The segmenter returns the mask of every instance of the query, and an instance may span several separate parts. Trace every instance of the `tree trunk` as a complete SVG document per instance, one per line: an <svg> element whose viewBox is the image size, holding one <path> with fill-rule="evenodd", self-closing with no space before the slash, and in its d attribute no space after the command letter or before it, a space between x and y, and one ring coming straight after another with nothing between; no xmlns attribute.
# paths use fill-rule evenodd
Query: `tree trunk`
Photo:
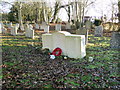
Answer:
<svg viewBox="0 0 120 90"><path fill-rule="evenodd" d="M118 11L118 17L119 23L118 23L119 25L120 21L120 0L118 2L118 9L119 13ZM120 26L118 25L119 27L118 28L118 32L120 32Z"/></svg>
<svg viewBox="0 0 120 90"><path fill-rule="evenodd" d="M21 12L22 8L22 4L23 3L19 2L19 6L18 13L19 22L20 28L23 32L24 31L22 18L22 13Z"/></svg>

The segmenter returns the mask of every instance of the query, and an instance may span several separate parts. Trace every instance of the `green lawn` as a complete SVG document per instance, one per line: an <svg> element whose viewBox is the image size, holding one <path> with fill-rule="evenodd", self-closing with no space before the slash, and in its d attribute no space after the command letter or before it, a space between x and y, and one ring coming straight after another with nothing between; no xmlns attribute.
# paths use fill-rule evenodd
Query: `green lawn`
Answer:
<svg viewBox="0 0 120 90"><path fill-rule="evenodd" d="M94 37L93 35L89 35L89 42L86 48L86 50L87 56L82 59L77 59L69 58L66 60L63 59L63 56L57 57L57 58L53 60L49 59L49 56L47 52L43 52L41 49L42 46L41 39L42 38L33 40L24 36L17 36L3 35L2 38L2 63L3 61L2 70L3 76L1 76L3 83L3 88L17 88L21 87L26 88L73 88L120 88L120 76L119 72L120 68L120 54L119 50L111 49L110 46L110 37ZM87 58L92 57L94 58L93 62L89 62Z"/></svg>

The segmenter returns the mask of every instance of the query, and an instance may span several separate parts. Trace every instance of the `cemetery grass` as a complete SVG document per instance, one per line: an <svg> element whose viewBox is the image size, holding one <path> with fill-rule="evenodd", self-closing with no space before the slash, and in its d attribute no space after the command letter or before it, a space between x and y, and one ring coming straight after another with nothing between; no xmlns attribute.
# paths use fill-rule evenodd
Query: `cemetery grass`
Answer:
<svg viewBox="0 0 120 90"><path fill-rule="evenodd" d="M49 57L49 51L47 50L41 50L42 46L41 38L33 40L24 36L12 36L8 34L2 36L2 71L1 69L2 75L0 76L2 80L2 87L5 88L116 88L120 88L120 76L119 72L120 68L120 55L119 50L110 48L110 37L94 37L93 35L89 35L89 42L86 49L87 55L82 59L75 59L71 58L63 59L63 56L60 56L53 60L52 61ZM89 62L87 58L92 57L94 58L92 62Z"/></svg>

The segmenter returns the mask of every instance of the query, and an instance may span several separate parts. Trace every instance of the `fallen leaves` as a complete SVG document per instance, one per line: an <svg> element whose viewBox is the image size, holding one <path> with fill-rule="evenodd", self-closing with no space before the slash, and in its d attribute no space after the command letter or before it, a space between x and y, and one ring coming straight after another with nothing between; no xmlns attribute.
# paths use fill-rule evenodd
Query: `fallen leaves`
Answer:
<svg viewBox="0 0 120 90"><path fill-rule="evenodd" d="M49 56L50 51L47 49L42 50L41 47L41 38L38 39L40 40L33 40L26 38L23 36L18 37L20 36L11 37L3 36L4 37L3 41L4 40L10 39L12 41L3 42L3 53L2 61L3 59L3 65L1 65L2 69L3 77L2 76L3 82L3 88L54 88L86 88L84 87L91 88L119 88L120 76L118 75L117 68L114 68L120 66L118 65L119 59L119 52L115 50L111 50L108 46L105 46L109 43L109 39L108 37L102 38L98 38L91 36L90 36L89 40L91 44L88 44L87 49L87 54L85 58L81 59L75 59L67 58L67 60L63 60L64 56L58 57L52 61ZM91 55L94 59L93 62L88 62L88 59ZM29 42L35 42L39 45L34 45L35 43L32 45L28 45ZM24 46L18 46L17 42L21 42L19 44L24 42ZM13 46L5 46L4 44L8 44L6 43L13 44ZM38 42L38 41L40 41L40 46Z"/></svg>

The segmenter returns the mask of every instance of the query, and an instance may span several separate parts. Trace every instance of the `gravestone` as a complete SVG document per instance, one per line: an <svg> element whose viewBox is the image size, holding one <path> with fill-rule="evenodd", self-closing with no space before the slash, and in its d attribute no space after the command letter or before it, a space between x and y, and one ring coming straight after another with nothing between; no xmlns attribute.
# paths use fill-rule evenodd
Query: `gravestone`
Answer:
<svg viewBox="0 0 120 90"><path fill-rule="evenodd" d="M101 25L99 26L95 26L95 36L98 37L102 37L103 35L103 26Z"/></svg>
<svg viewBox="0 0 120 90"><path fill-rule="evenodd" d="M46 22L42 22L41 27L41 29L44 29L44 26L48 24Z"/></svg>
<svg viewBox="0 0 120 90"><path fill-rule="evenodd" d="M8 29L12 29L13 26L11 21L8 25Z"/></svg>
<svg viewBox="0 0 120 90"><path fill-rule="evenodd" d="M85 44L89 43L88 42L88 30L84 27L79 28L81 29L76 30L76 34L79 35L85 35Z"/></svg>
<svg viewBox="0 0 120 90"><path fill-rule="evenodd" d="M120 32L113 32L112 35L110 43L111 48L113 48L120 49Z"/></svg>
<svg viewBox="0 0 120 90"><path fill-rule="evenodd" d="M34 39L34 30L32 25L29 25L29 37L33 39Z"/></svg>
<svg viewBox="0 0 120 90"><path fill-rule="evenodd" d="M20 30L22 31L26 30L24 28L24 25L22 23L20 26Z"/></svg>
<svg viewBox="0 0 120 90"><path fill-rule="evenodd" d="M30 25L26 24L25 27L25 35L26 37L30 37L30 38L34 39L34 30L32 25Z"/></svg>
<svg viewBox="0 0 120 90"><path fill-rule="evenodd" d="M0 22L0 33L2 33L2 24Z"/></svg>
<svg viewBox="0 0 120 90"><path fill-rule="evenodd" d="M44 28L44 32L50 33L49 32L49 25L45 25Z"/></svg>
<svg viewBox="0 0 120 90"><path fill-rule="evenodd" d="M57 31L61 31L61 24L56 24L55 27L56 32Z"/></svg>
<svg viewBox="0 0 120 90"><path fill-rule="evenodd" d="M6 34L7 33L7 29L4 27L2 27L2 33Z"/></svg>
<svg viewBox="0 0 120 90"><path fill-rule="evenodd" d="M40 28L39 24L36 24L35 22L35 29L40 29Z"/></svg>
<svg viewBox="0 0 120 90"><path fill-rule="evenodd" d="M15 24L17 25L10 27L12 28L11 31L11 35L15 35L13 36L17 35L18 27L19 29L19 24Z"/></svg>
<svg viewBox="0 0 120 90"><path fill-rule="evenodd" d="M41 29L44 29L44 33L45 32L49 33L49 25L47 23L43 22L42 21Z"/></svg>
<svg viewBox="0 0 120 90"><path fill-rule="evenodd" d="M56 48L58 47L61 48L63 53L61 54L66 55L71 58L82 58L86 55L85 44L85 35L78 35L70 34L69 32L63 31L57 31L59 32L55 32L50 34L51 33L43 34L42 35L42 41L43 47L42 47L43 49L46 48L50 49L51 52Z"/></svg>
<svg viewBox="0 0 120 90"><path fill-rule="evenodd" d="M29 37L29 25L27 24L25 24L25 36L28 37Z"/></svg>
<svg viewBox="0 0 120 90"><path fill-rule="evenodd" d="M15 25L17 29L19 28L19 24L17 22L16 25Z"/></svg>
<svg viewBox="0 0 120 90"><path fill-rule="evenodd" d="M70 23L67 23L65 27L67 29L71 29L71 27Z"/></svg>
<svg viewBox="0 0 120 90"><path fill-rule="evenodd" d="M90 30L91 28L91 22L87 20L85 24L86 29Z"/></svg>
<svg viewBox="0 0 120 90"><path fill-rule="evenodd" d="M11 35L16 35L15 28L15 26L11 26Z"/></svg>

